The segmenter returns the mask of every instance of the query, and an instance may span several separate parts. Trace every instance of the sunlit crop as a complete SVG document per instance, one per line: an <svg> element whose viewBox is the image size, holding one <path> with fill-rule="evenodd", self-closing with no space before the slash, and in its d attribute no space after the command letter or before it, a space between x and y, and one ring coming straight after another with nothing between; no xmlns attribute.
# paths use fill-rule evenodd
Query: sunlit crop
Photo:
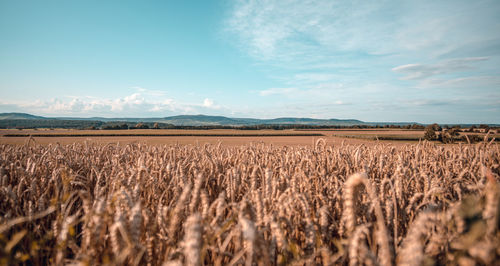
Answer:
<svg viewBox="0 0 500 266"><path fill-rule="evenodd" d="M438 146L426 143L396 147L382 144L371 147L355 145L331 145L320 139L313 147L278 147L262 144L234 147L218 145L187 145L157 146L136 144L122 145L79 144L42 146L31 143L22 146L0 145L0 264L28 263L38 265L57 264L200 265L288 265L428 265L432 264L491 265L500 262L499 197L500 154L498 145L484 142L474 145Z"/></svg>

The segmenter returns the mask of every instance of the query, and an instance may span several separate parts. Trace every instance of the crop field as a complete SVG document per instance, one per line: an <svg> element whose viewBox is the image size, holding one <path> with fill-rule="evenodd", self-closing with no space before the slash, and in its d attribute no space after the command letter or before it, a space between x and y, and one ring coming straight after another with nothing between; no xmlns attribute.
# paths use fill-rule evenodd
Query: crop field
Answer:
<svg viewBox="0 0 500 266"><path fill-rule="evenodd" d="M373 131L369 130L355 131L356 135L352 138L351 131L340 130L336 131L322 130L245 130L225 129L203 130L162 130L145 129L123 130L88 130L58 129L50 130L46 129L28 130L2 129L0 133L0 144L13 144L22 145L26 143L31 135L37 144L61 144L66 145L74 143L94 142L102 144L113 144L142 143L154 145L183 144L199 145L220 143L233 146L246 145L250 143L263 143L281 146L289 145L300 146L313 146L317 139L323 138L332 144L340 144L344 142L350 144L363 144L372 146L377 143L371 134L378 132L382 134L390 133L404 136L408 132L403 130L396 131L392 130L385 130ZM381 142L399 145L407 143L417 143L419 139L405 140L380 140ZM408 131L414 134L415 131Z"/></svg>
<svg viewBox="0 0 500 266"><path fill-rule="evenodd" d="M370 146L376 145L381 143L399 146L407 144L415 144L424 139L424 130L392 129L305 129L267 130L207 129L142 129L120 130L86 130L64 129L26 129L22 130L10 129L0 129L0 144L12 144L23 145L31 136L37 144L61 144L65 145L76 143L93 142L103 144L117 144L140 143L155 145L184 144L199 145L220 143L233 146L246 145L250 143L263 143L281 146L291 145L298 146L313 146L317 139L324 138L328 143L338 145L342 143L353 144L362 144ZM475 135L480 139L484 138L487 134L463 132L459 135ZM500 134L488 134L487 139L499 142ZM462 140L457 142L467 143Z"/></svg>
<svg viewBox="0 0 500 266"><path fill-rule="evenodd" d="M492 265L500 262L499 199L500 150L498 144L484 142L473 145L452 145L438 146L428 142L397 146L378 143L373 146L330 143L327 139L318 139L310 146L269 145L263 142L237 146L217 144L190 145L104 144L92 142L40 145L31 138L23 145L0 145L0 264L5 265L21 264L38 265L56 264L111 265L387 265Z"/></svg>
<svg viewBox="0 0 500 266"><path fill-rule="evenodd" d="M344 138L364 140L394 141L413 142L417 142L424 139L424 130L411 130L389 129L382 130L378 129L361 129L357 130L332 130L330 133L331 136L340 138ZM496 134L475 133L465 132L460 132L459 136L466 135L470 136L475 135L482 139L486 136L490 140L494 138L494 142L500 140L500 135ZM327 132L323 130L324 134Z"/></svg>

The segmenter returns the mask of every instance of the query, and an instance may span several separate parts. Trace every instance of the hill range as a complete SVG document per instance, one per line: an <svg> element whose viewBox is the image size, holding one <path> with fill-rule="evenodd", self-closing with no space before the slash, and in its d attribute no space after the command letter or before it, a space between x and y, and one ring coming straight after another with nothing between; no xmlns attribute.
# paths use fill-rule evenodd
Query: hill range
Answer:
<svg viewBox="0 0 500 266"><path fill-rule="evenodd" d="M231 118L223 116L193 115L181 115L164 117L150 118L115 118L93 117L86 118L80 117L47 117L39 116L23 113L0 113L0 125L4 126L10 124L27 124L32 121L35 124L42 124L62 122L62 121L76 123L80 121L108 123L116 122L135 123L158 123L169 124L177 126L243 126L266 125L301 125L324 126L342 126L365 125L398 125L419 124L414 122L366 122L354 119L321 119L307 118L285 117L270 119L242 118Z"/></svg>

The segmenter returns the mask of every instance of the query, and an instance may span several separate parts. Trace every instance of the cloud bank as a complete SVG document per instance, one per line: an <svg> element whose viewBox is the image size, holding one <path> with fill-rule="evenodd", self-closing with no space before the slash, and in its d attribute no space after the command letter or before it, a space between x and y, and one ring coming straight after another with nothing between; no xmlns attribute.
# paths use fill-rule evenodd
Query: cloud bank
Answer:
<svg viewBox="0 0 500 266"><path fill-rule="evenodd" d="M165 97L163 93L136 88L138 92L122 97L113 99L109 99L86 96L80 97L70 96L46 100L26 101L0 101L0 112L25 112L38 115L55 116L80 116L85 117L92 116L115 117L154 117L181 114L191 114L195 113L218 114L228 110L224 107L215 103L214 100L207 98L199 103L194 102L192 103L180 102L170 98Z"/></svg>

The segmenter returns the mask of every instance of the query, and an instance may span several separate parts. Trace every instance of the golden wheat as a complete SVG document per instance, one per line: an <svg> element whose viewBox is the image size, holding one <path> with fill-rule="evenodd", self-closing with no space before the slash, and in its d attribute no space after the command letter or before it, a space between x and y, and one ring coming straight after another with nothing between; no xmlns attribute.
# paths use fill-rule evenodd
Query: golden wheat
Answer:
<svg viewBox="0 0 500 266"><path fill-rule="evenodd" d="M491 265L500 263L500 184L500 146L487 141L473 145L438 146L426 142L398 147L379 144L373 147L348 145L328 145L324 139L318 139L309 147L281 147L259 144L229 148L220 144L155 146L139 144L117 145L101 145L88 142L82 144L41 146L32 141L22 146L0 145L0 265L20 264L41 265L51 264L124 265L422 265L427 264L476 265Z"/></svg>

